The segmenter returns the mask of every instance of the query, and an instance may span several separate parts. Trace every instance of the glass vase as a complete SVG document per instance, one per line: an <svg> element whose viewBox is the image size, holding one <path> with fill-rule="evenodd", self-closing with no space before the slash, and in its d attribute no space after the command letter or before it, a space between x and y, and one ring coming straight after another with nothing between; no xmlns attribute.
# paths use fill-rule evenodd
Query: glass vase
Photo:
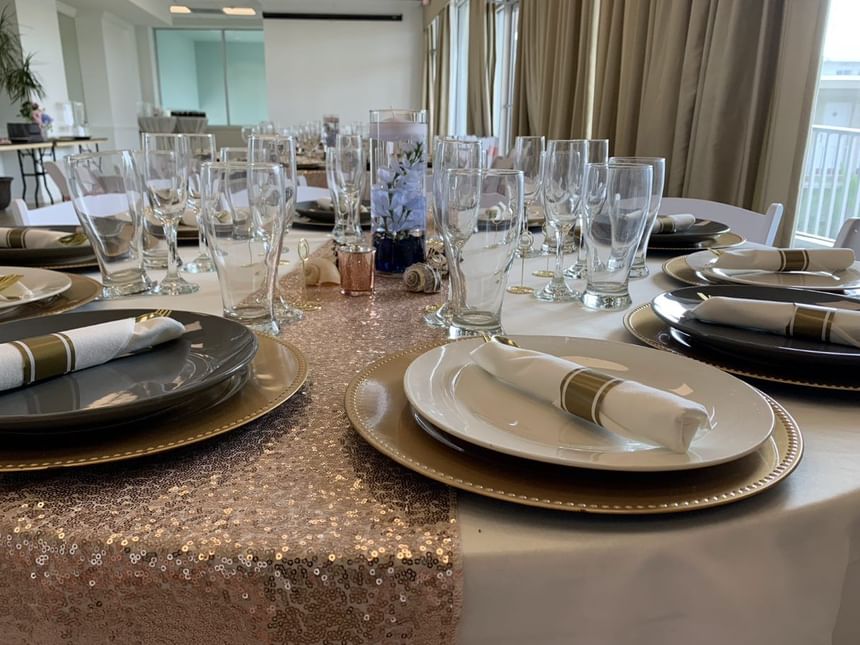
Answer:
<svg viewBox="0 0 860 645"><path fill-rule="evenodd" d="M382 275L400 276L409 265L425 260L426 199L425 192L425 178L427 162L427 128L425 111L401 110L372 110L370 114L371 217L374 247L376 251L375 270Z"/></svg>

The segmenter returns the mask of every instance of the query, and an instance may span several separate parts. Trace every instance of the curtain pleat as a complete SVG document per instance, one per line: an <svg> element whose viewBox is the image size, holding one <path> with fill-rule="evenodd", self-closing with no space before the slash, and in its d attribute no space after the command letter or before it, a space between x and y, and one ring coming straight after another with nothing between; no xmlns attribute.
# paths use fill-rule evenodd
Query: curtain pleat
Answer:
<svg viewBox="0 0 860 645"><path fill-rule="evenodd" d="M495 61L495 43L494 4L484 0L470 0L469 13L468 85L467 94L467 132L482 137L492 136L493 121L492 108L492 96Z"/></svg>

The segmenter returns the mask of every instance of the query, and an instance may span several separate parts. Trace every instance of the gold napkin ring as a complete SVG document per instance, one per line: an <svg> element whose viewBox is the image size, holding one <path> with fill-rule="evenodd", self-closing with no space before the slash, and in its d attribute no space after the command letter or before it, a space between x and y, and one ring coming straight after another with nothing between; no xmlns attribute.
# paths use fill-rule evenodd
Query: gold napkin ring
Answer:
<svg viewBox="0 0 860 645"><path fill-rule="evenodd" d="M796 304L794 314L786 327L785 335L789 337L808 339L825 342L830 342L833 319L835 312L830 310L824 310Z"/></svg>
<svg viewBox="0 0 860 645"><path fill-rule="evenodd" d="M780 265L777 272L790 271L806 271L809 265L809 256L807 250L801 249L779 249L780 257Z"/></svg>
<svg viewBox="0 0 860 645"><path fill-rule="evenodd" d="M576 416L600 425L600 410L603 400L608 392L624 380L587 368L579 368L567 374L561 382L560 401L562 409Z"/></svg>
<svg viewBox="0 0 860 645"><path fill-rule="evenodd" d="M75 348L70 338L62 333L39 336L8 343L16 348L22 356L23 366L23 384L29 384L41 380L65 374L74 370L76 361Z"/></svg>

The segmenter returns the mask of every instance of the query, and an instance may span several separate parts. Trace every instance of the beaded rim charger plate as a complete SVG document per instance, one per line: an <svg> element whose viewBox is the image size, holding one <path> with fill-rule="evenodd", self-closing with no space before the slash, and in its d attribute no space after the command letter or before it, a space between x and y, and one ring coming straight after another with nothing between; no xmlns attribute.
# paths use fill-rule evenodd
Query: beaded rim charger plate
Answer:
<svg viewBox="0 0 860 645"><path fill-rule="evenodd" d="M71 281L71 286L61 294L48 299L29 303L0 312L0 322L6 322L10 321L51 315L72 310L91 302L102 294L102 285L96 281L86 277L73 274L66 274Z"/></svg>
<svg viewBox="0 0 860 645"><path fill-rule="evenodd" d="M766 362L753 359L746 355L735 352L721 351L696 343L694 339L680 330L674 329L658 317L649 302L625 314L624 325L628 332L641 342L653 348L684 355L738 376L753 379L820 389L851 391L860 391L860 382L854 370L834 367L827 369L800 366L795 368L782 361Z"/></svg>
<svg viewBox="0 0 860 645"><path fill-rule="evenodd" d="M546 464L536 465L531 461L495 453L461 451L426 432L416 422L403 388L403 377L411 361L439 343L430 343L389 355L369 365L352 380L346 390L345 406L348 417L358 434L377 450L409 469L453 487L481 495L525 505L559 510L615 514L647 514L680 512L722 505L752 496L773 486L790 474L802 456L802 439L796 423L780 405L768 399L776 419L772 436L754 453L726 464L682 472L656 473L605 472Z"/></svg>
<svg viewBox="0 0 860 645"><path fill-rule="evenodd" d="M77 437L72 441L43 441L39 446L0 444L0 472L14 472L84 466L125 460L163 452L196 443L236 429L273 410L293 396L304 385L308 370L305 357L294 345L270 336L258 334L259 350L250 365L247 381L235 394L217 406L184 417L151 419L106 433Z"/></svg>

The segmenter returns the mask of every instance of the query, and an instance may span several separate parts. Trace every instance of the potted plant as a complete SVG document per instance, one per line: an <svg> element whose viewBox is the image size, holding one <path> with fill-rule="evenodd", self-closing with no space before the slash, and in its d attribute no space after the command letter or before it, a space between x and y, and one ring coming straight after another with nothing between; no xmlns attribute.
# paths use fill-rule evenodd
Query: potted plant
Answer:
<svg viewBox="0 0 860 645"><path fill-rule="evenodd" d="M0 89L6 93L13 104L21 104L21 114L27 117L27 128L33 121L33 98L42 98L46 94L43 86L32 68L33 54L24 54L21 48L20 38L12 15L5 6L0 12ZM11 200L11 187L12 177L0 177L0 209L5 209ZM41 119L43 112L39 112L40 121L39 125L42 126Z"/></svg>

